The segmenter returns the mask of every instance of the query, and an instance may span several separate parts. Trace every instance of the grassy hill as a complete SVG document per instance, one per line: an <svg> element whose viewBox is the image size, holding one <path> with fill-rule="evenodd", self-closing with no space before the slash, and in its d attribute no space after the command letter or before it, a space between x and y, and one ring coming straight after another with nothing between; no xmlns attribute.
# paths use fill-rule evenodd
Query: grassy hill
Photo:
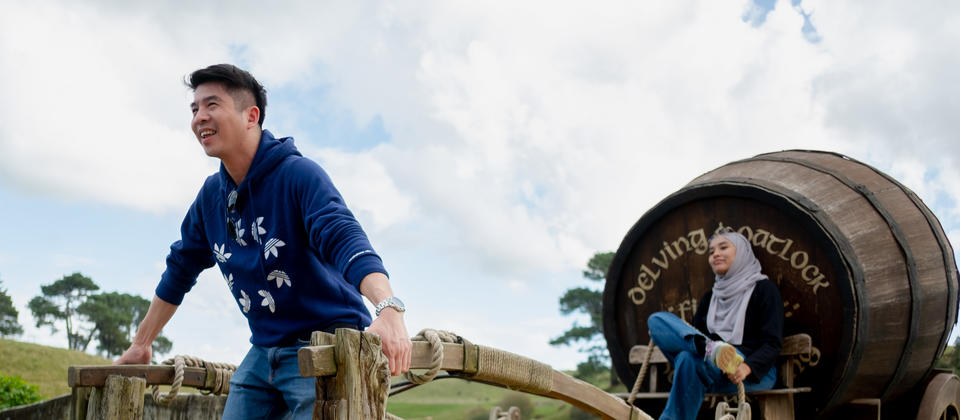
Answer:
<svg viewBox="0 0 960 420"><path fill-rule="evenodd" d="M11 376L19 376L27 382L39 386L39 392L47 399L72 392L67 385L67 370L70 365L108 365L111 361L98 356L90 355L82 352L4 339L0 339L0 373Z"/></svg>

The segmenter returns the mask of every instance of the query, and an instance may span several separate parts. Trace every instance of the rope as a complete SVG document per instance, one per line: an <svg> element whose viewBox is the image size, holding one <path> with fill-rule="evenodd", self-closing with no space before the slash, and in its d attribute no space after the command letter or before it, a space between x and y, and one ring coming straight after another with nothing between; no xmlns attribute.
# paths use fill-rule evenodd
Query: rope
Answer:
<svg viewBox="0 0 960 420"><path fill-rule="evenodd" d="M647 372L652 353L653 353L656 347L652 339L647 347L647 351L645 355L639 372L627 401L627 405L633 406L633 404L639 391L641 384Z"/></svg>
<svg viewBox="0 0 960 420"><path fill-rule="evenodd" d="M551 391L553 369L549 365L521 356L501 350L483 346L474 346L477 350L477 371L469 376L477 380L498 383L512 389L517 389L536 394L545 395ZM452 332L428 329L424 329L416 336L411 341L425 341L430 343L433 353L429 369L426 373L419 375L408 371L406 377L410 382L421 384L428 382L434 378L441 369L443 358L442 342L470 344L466 340Z"/></svg>
<svg viewBox="0 0 960 420"><path fill-rule="evenodd" d="M174 379L169 393L162 395L158 385L152 386L152 392L155 402L160 405L169 405L175 398L179 391L183 381L184 371L184 367L198 367L207 369L207 382L209 383L212 377L213 382L212 387L205 393L202 391L205 395L212 394L218 395L229 392L229 381L236 369L235 365L224 363L206 361L192 356L178 355L172 359L168 359L162 364L174 366Z"/></svg>
<svg viewBox="0 0 960 420"><path fill-rule="evenodd" d="M447 331L428 329L423 329L414 337L410 341L425 341L430 343L433 352L430 364L430 368L423 374L417 374L412 371L408 371L405 376L410 382L421 385L431 381L436 377L440 370L443 360L443 342L454 343L460 341L460 337L451 332Z"/></svg>

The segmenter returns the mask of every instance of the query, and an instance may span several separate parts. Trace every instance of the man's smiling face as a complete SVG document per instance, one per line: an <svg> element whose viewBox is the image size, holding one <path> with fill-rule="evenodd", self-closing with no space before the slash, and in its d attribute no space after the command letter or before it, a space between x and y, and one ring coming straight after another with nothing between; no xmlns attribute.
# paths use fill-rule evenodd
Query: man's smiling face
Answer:
<svg viewBox="0 0 960 420"><path fill-rule="evenodd" d="M194 101L191 105L193 116L191 123L191 128L207 155L214 157L222 158L240 145L245 131L246 122L244 118L244 111L222 83L212 82L199 85L194 92Z"/></svg>

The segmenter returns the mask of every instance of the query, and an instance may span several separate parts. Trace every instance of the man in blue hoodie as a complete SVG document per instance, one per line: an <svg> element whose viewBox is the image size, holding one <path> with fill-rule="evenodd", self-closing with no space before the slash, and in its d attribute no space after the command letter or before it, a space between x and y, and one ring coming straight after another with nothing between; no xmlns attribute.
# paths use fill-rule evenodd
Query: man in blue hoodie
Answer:
<svg viewBox="0 0 960 420"><path fill-rule="evenodd" d="M375 253L366 235L323 169L297 151L292 138L276 138L262 127L266 105L265 90L248 72L226 63L197 70L189 76L188 84L194 91L192 130L207 155L221 159L220 171L207 178L181 225L181 240L173 243L154 299L129 349L114 364L149 364L152 342L174 313L203 270L217 264L236 303L249 322L252 347L233 376L223 418L273 418L288 414L293 418L312 418L315 380L298 376L297 349L308 343L311 332L347 327L379 333L393 375L409 370L411 346L403 320L404 305L393 295L381 258ZM376 307L376 318L372 320L360 296L366 296Z"/></svg>

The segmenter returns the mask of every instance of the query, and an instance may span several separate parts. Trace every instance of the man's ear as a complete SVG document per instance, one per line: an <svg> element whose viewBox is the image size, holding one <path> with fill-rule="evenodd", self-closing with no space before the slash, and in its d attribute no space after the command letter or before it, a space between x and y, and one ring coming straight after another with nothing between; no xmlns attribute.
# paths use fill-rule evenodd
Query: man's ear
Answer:
<svg viewBox="0 0 960 420"><path fill-rule="evenodd" d="M245 111L245 117L249 128L259 123L260 111L259 107L255 106L248 107Z"/></svg>

